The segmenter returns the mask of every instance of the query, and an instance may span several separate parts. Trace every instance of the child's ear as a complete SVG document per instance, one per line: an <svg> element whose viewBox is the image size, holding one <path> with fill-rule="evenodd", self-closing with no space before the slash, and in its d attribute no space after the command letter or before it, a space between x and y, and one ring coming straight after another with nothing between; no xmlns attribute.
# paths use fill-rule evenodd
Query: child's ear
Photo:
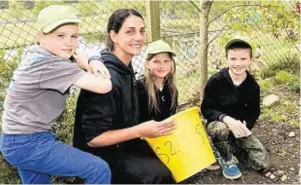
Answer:
<svg viewBox="0 0 301 185"><path fill-rule="evenodd" d="M46 35L42 32L38 32L37 38L38 36L38 43L39 41L40 45L43 45L45 42L44 38L46 38L44 36Z"/></svg>
<svg viewBox="0 0 301 185"><path fill-rule="evenodd" d="M145 65L147 69L150 69L149 63L149 59L148 61L147 59Z"/></svg>

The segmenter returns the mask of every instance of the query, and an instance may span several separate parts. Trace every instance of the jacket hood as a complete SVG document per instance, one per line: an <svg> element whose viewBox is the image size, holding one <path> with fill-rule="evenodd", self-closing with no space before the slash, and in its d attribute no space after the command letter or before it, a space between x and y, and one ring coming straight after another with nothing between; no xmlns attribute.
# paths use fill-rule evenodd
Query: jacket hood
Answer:
<svg viewBox="0 0 301 185"><path fill-rule="evenodd" d="M129 66L127 66L115 55L111 52L106 49L105 49L100 52L101 53L101 57L103 62L106 66L107 68L111 68L123 74L134 74L133 67L132 69L132 65L130 62Z"/></svg>
<svg viewBox="0 0 301 185"><path fill-rule="evenodd" d="M221 76L226 79L228 83L233 84L233 82L229 73L229 67L225 68L224 67L221 71ZM247 71L246 70L247 75L246 79L241 83L243 84L249 81L249 80L247 79L252 78L249 72Z"/></svg>

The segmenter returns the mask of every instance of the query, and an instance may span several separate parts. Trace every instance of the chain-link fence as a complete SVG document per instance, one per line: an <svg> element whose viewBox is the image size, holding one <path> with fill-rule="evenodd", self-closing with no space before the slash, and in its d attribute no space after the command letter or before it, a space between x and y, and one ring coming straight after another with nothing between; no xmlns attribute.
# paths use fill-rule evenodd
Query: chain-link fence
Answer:
<svg viewBox="0 0 301 185"><path fill-rule="evenodd" d="M96 1L1 1L0 10L0 49L4 51L3 59L8 62L25 47L36 42L37 28L35 21L39 11L43 8L51 4L67 4L77 9L83 20L80 32L79 49L88 51L90 53L97 53L105 47L106 27L109 16L116 10L120 8L134 8L146 16L146 12L145 1L121 1L100 0ZM262 29L266 26L260 20L266 16L255 12L264 9L263 5L256 6L256 2L243 2L245 1L223 2L217 1L212 4L209 16L208 34L209 38L208 49L208 64L209 74L221 68L225 63L225 59L222 44L232 33L238 32L243 35L248 35L258 50L256 56L267 63L278 62L283 58L290 55L297 55L299 58L299 52L297 44L300 41L298 35L300 26L297 26L297 30L282 30L281 26L275 31L267 32ZM186 102L198 87L197 86L198 79L200 75L197 64L197 55L199 43L199 27L200 29L199 13L201 10L199 1L161 1L159 6L160 16L161 37L171 44L178 54L175 58L177 66L177 84L179 89L180 103ZM284 9L289 14L296 13L297 1L286 1L284 2L279 2L279 11ZM144 49L141 55L134 58L133 63L138 75L144 72ZM252 27L243 27L231 26L228 22L248 25L252 24ZM240 13L244 9L254 13ZM278 9L274 9L272 13L276 13ZM276 19L271 21L280 21ZM234 14L238 14L236 18Z"/></svg>
<svg viewBox="0 0 301 185"><path fill-rule="evenodd" d="M225 57L223 45L230 36L237 33L248 36L256 49L254 58L270 65L274 63L283 63L292 58L300 59L300 40L299 36L300 30L300 4L296 1L281 1L277 2L267 1L231 1L214 1L209 12L208 30L208 65L209 75L225 66ZM14 0L6 1L0 0L0 114L2 110L2 106L5 95L5 90L21 53L26 47L36 42L37 28L35 20L40 10L51 4L67 4L78 10L83 21L80 28L79 50L85 50L92 55L97 53L105 47L106 27L109 16L116 10L120 8L132 8L137 10L146 18L146 6L145 1L118 1L112 0L78 1L68 1L64 0L58 1L18 1ZM177 54L175 58L177 67L176 79L179 92L179 103L183 104L191 99L195 92L200 91L198 84L200 76L198 49L200 45L205 43L200 43L200 27L205 25L200 25L199 15L202 10L199 1L160 1L159 5L160 19L160 37L172 45ZM72 143L72 126L74 114L75 99L73 95L65 111L57 132L58 137L68 144ZM0 183L20 183L16 169L6 164L0 154ZM145 47L141 55L133 58L133 65L138 75L143 74L144 68ZM74 179L61 179L55 176L54 183L75 183ZM148 25L147 17L144 24ZM5 62L11 65L1 65Z"/></svg>

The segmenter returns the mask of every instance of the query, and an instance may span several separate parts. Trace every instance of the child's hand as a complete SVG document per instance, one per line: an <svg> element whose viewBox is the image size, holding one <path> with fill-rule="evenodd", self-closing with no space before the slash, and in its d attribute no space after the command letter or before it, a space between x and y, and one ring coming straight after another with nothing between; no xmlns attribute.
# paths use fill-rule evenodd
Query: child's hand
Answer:
<svg viewBox="0 0 301 185"><path fill-rule="evenodd" d="M248 130L244 124L240 121L232 118L233 117L227 116L224 119L224 121L227 125L229 128L229 130L233 133L236 138L246 137L247 135L246 129Z"/></svg>
<svg viewBox="0 0 301 185"><path fill-rule="evenodd" d="M252 133L247 127L246 121L243 121L243 123L245 126L245 137L247 137L251 135Z"/></svg>
<svg viewBox="0 0 301 185"><path fill-rule="evenodd" d="M76 61L78 67L85 70L88 70L88 56L86 52L75 52L73 55L73 56Z"/></svg>
<svg viewBox="0 0 301 185"><path fill-rule="evenodd" d="M151 120L151 121L144 122L138 125L138 131L140 136L142 137L146 137L153 138L166 135L173 133L172 132L176 127L176 122L172 119L169 119L159 122Z"/></svg>
<svg viewBox="0 0 301 185"><path fill-rule="evenodd" d="M111 76L108 70L104 64L102 62L98 61L94 61L92 60L89 64L88 69L89 67L88 72L93 73L95 76L103 78L111 78Z"/></svg>

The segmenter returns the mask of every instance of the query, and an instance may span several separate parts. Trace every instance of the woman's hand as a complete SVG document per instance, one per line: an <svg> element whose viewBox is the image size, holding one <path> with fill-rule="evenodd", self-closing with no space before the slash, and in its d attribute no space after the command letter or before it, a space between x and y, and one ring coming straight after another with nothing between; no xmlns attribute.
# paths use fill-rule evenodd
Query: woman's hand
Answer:
<svg viewBox="0 0 301 185"><path fill-rule="evenodd" d="M172 119L166 119L166 120L159 122L153 120L145 122L142 123L137 126L140 137L144 137L153 138L170 134L173 132L176 127L176 122Z"/></svg>

